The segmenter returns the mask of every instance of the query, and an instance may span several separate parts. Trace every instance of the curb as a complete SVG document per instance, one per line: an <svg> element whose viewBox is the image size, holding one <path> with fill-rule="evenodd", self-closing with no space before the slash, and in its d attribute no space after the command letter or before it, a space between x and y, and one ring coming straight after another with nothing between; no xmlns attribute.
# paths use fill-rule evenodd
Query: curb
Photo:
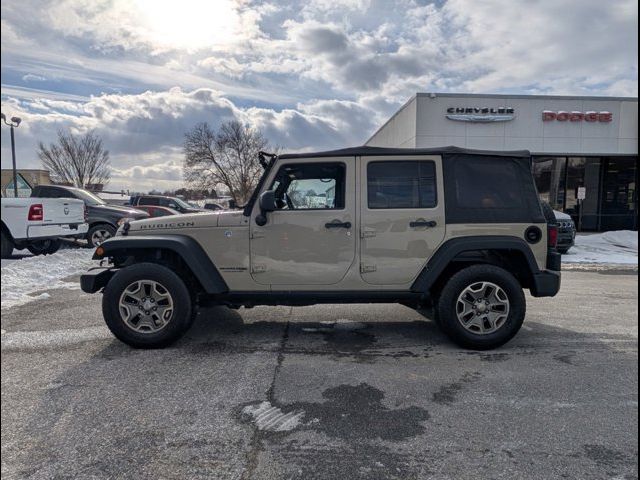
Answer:
<svg viewBox="0 0 640 480"><path fill-rule="evenodd" d="M562 263L562 271L567 271L601 272L611 272L638 273L638 264L619 264L585 263Z"/></svg>

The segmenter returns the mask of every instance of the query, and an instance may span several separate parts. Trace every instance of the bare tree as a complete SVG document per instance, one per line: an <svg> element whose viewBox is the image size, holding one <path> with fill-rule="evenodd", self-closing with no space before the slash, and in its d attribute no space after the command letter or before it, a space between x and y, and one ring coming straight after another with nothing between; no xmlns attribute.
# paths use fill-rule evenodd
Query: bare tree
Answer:
<svg viewBox="0 0 640 480"><path fill-rule="evenodd" d="M38 148L38 155L44 167L50 171L54 181L69 183L81 188L91 185L108 183L111 173L110 167L109 152L104 149L101 138L92 131L86 133L82 135L74 135L59 129L57 143L53 143L48 147L40 142Z"/></svg>
<svg viewBox="0 0 640 480"><path fill-rule="evenodd" d="M206 123L199 123L185 134L184 151L185 156L184 169L184 179L193 188L201 190L214 188L220 184L224 185L229 191L232 198L240 205L246 203L254 189L262 173L258 158L258 152L270 148L269 143L259 130L244 125L238 121L234 120L222 124L217 133Z"/></svg>

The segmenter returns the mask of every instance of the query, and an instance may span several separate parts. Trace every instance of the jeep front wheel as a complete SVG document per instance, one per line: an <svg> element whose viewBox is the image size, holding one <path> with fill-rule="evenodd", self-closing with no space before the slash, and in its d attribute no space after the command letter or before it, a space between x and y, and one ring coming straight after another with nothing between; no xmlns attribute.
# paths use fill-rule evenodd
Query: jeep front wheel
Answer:
<svg viewBox="0 0 640 480"><path fill-rule="evenodd" d="M107 326L118 339L135 348L159 348L167 346L182 337L192 323L192 300L185 284L179 276L166 267L151 263L141 263L129 266L117 272L105 287L102 305L103 313Z"/></svg>
<svg viewBox="0 0 640 480"><path fill-rule="evenodd" d="M440 319L439 325L453 341L463 347L478 350L485 350L499 347L514 337L522 326L526 311L526 302L523 290L516 278L504 269L490 265L473 265L460 271L451 278L443 289L437 307Z"/></svg>

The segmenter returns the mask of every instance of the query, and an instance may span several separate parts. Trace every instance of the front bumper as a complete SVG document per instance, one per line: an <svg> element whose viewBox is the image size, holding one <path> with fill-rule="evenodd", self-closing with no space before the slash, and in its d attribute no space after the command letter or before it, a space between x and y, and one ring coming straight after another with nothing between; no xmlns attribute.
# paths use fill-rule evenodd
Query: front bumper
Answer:
<svg viewBox="0 0 640 480"><path fill-rule="evenodd" d="M558 234L557 246L560 248L569 248L575 245L575 231L565 231L567 232L560 231Z"/></svg>
<svg viewBox="0 0 640 480"><path fill-rule="evenodd" d="M96 267L92 268L80 277L80 286L82 290L87 293L96 293L105 287L111 278L117 271L118 269L114 268Z"/></svg>

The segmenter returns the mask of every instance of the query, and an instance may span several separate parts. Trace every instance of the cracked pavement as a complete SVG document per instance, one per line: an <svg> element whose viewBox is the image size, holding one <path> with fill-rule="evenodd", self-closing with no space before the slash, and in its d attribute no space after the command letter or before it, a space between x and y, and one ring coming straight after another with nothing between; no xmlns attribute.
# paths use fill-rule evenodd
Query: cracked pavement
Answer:
<svg viewBox="0 0 640 480"><path fill-rule="evenodd" d="M236 311L217 307L201 311L190 333L172 348L150 351L134 350L113 339L101 320L100 295L88 295L76 290L49 290L50 297L2 311L2 479L78 478L365 479L567 478L571 479L638 478L638 366L637 273L565 272L560 296L550 299L529 299L528 317L520 334L504 348L487 352L469 352L452 345L425 316L400 305L330 305L307 307L261 307Z"/></svg>

